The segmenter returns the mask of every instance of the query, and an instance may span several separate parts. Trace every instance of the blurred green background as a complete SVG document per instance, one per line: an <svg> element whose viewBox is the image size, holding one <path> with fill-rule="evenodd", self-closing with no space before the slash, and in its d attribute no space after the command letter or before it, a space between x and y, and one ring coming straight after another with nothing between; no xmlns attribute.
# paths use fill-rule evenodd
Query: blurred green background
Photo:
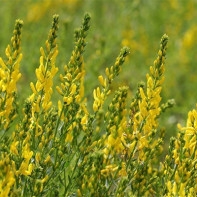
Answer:
<svg viewBox="0 0 197 197"><path fill-rule="evenodd" d="M129 99L134 95L139 82L146 80L146 74L156 57L161 36L165 33L169 35L169 42L167 54L166 68L164 88L162 94L163 102L170 98L174 98L176 102L176 106L163 115L161 121L161 126L167 127L167 138L173 135L177 132L176 125L178 122L185 125L188 111L194 108L197 101L197 71L196 67L197 63L197 0L38 0L0 0L0 56L5 58L4 51L7 45L10 41L15 20L19 18L23 20L24 24L22 36L22 47L23 59L21 65L22 78L19 83L19 95L21 104L31 92L29 85L31 81L36 82L35 70L39 65L40 47L44 45L47 38L52 19L53 14L60 14L59 36L58 40L59 48L59 53L56 64L59 68L60 74L64 66L69 60L74 45L73 40L73 33L75 28L79 27L85 11L92 15L91 26L87 40L88 44L84 56L85 60L86 72L85 85L87 98L91 100L93 88L98 84L98 75L103 74L106 67L113 65L116 57L119 53L121 47L125 45L131 47L131 53L125 64L121 74L114 84L113 89L121 85L126 85L130 87ZM56 93L53 98L55 100L59 99ZM58 74L55 80L57 83L59 74Z"/></svg>

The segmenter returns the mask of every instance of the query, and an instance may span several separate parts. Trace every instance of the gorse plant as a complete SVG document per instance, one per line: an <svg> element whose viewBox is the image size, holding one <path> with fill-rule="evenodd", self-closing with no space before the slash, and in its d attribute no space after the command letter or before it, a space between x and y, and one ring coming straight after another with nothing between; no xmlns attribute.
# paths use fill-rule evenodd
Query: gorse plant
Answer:
<svg viewBox="0 0 197 197"><path fill-rule="evenodd" d="M120 72L125 59L129 53L129 48L123 47L113 66L106 68L106 75L98 77L100 84L93 92L93 111L89 112L86 105L87 100L84 96L84 80L85 72L83 55L86 45L86 38L89 28L90 16L86 14L80 28L75 33L75 46L70 59L64 68L64 73L59 75L61 83L55 87L59 94L58 109L54 107L51 100L53 92L53 79L59 69L55 65L58 52L58 46L56 42L58 30L58 23L59 17L55 14L45 48L41 47L40 65L36 70L36 83L29 83L33 93L26 99L22 112L18 111L17 100L17 89L16 84L20 77L19 66L22 57L21 50L21 32L23 21L17 20L11 40L11 44L7 47L5 52L7 60L0 59L0 142L0 196L127 196L195 196L197 192L197 187L195 183L197 178L196 170L197 148L196 138L197 120L197 114L196 109L189 113L188 121L186 127L181 128L177 138L172 138L170 142L169 151L164 161L159 162L164 140L165 129L159 127L159 118L166 109L172 107L174 102L170 100L161 105L161 92L164 79L165 59L168 39L167 35L163 35L157 57L147 76L147 84L139 83L137 91L128 108L127 103L128 87L120 87L115 93L106 112L103 107L105 101L111 92L111 85ZM16 118L20 114L20 121ZM11 126L16 124L16 127Z"/></svg>

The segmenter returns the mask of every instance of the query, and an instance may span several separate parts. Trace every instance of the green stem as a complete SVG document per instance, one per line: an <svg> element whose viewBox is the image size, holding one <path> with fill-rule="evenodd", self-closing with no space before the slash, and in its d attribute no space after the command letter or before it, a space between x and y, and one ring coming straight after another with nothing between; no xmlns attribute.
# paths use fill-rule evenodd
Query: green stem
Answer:
<svg viewBox="0 0 197 197"><path fill-rule="evenodd" d="M127 163L126 170L127 170L131 161L131 159L135 150L135 149L137 145L137 141L136 140L135 145L133 149L131 154L130 155L129 159Z"/></svg>
<svg viewBox="0 0 197 197"><path fill-rule="evenodd" d="M78 162L80 158L81 154L80 154L76 162L73 170L71 176L69 180L69 182L66 188L65 187L65 191L64 194L65 192L65 196L70 186L72 186L72 182L71 184L70 179L71 181L73 177L76 169L77 167Z"/></svg>
<svg viewBox="0 0 197 197"><path fill-rule="evenodd" d="M54 140L55 140L57 133L58 128L61 118L62 114L64 110L64 105L63 105L60 115L58 118L57 125L56 123L55 133Z"/></svg>

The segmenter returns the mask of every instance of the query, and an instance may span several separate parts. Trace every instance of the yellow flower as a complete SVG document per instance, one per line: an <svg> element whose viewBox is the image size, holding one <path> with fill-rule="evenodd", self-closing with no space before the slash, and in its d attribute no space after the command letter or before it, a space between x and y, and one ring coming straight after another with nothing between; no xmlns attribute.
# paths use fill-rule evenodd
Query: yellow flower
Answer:
<svg viewBox="0 0 197 197"><path fill-rule="evenodd" d="M72 142L73 138L73 136L69 133L68 133L66 138L65 141L66 142Z"/></svg>
<svg viewBox="0 0 197 197"><path fill-rule="evenodd" d="M87 124L87 120L88 116L86 115L81 119L81 123L82 125Z"/></svg>
<svg viewBox="0 0 197 197"><path fill-rule="evenodd" d="M50 155L48 155L46 159L45 158L44 162L46 165L51 159Z"/></svg>
<svg viewBox="0 0 197 197"><path fill-rule="evenodd" d="M19 141L15 141L11 144L10 151L11 152L14 154L18 155L17 145L19 144Z"/></svg>
<svg viewBox="0 0 197 197"><path fill-rule="evenodd" d="M40 152L37 152L35 157L36 163L39 163L41 159L41 155Z"/></svg>
<svg viewBox="0 0 197 197"><path fill-rule="evenodd" d="M48 175L47 175L40 181L43 183L45 183L48 179Z"/></svg>

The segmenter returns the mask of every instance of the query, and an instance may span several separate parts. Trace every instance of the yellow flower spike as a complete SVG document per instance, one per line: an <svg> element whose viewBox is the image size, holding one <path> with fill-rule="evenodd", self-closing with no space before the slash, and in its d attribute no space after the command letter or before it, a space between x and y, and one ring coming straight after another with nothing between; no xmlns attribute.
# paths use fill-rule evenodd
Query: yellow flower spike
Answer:
<svg viewBox="0 0 197 197"><path fill-rule="evenodd" d="M104 183L104 187L109 187L105 183L104 179L111 181L114 177L117 184L113 184L106 195L117 189L117 195L121 194L126 195L128 190L134 189L134 192L130 191L129 196L135 195L136 190L139 196L156 196L155 187L161 196L164 188L166 196L177 195L189 195L190 188L195 180L191 180L193 171L196 167L196 163L197 153L195 149L196 143L196 112L194 111L189 114L187 126L180 129L185 132L180 132L169 155L163 165L164 177L163 173L154 168L156 155L154 151L160 151L160 145L157 138L161 134L157 133L158 127L157 118L161 111L160 105L161 97L161 83L164 78L160 75L165 71L163 64L164 59L165 47L158 52L159 57L155 62L155 66L150 68L150 75L147 75L147 89L140 87L134 100L131 105L130 116L126 118L126 107L124 95L117 99L117 103L113 105L109 105L109 111L102 117L108 124L104 129L102 124L94 122L91 132L96 131L100 129L100 133L94 134L98 136L103 134L107 137L101 137L101 142L97 145L93 138L89 134L89 125L84 126L90 118L90 124L92 116L88 114L85 103L80 91L83 87L84 74L81 50L84 46L77 45L75 52L73 53L74 65L70 65L64 70L71 75L65 77L61 76L62 84L58 86L62 92L64 105L73 104L65 107L59 100L58 104L59 114L63 111L62 115L56 123L51 116L56 116L51 109L49 113L44 113L38 108L48 109L51 104L50 100L52 92L53 76L57 70L54 65L46 66L46 59L43 57L43 64L37 70L38 83L30 85L33 93L31 96L31 104L25 112L24 121L20 122L16 134L8 148L11 154L11 158L15 159L16 149L21 158L9 169L8 165L4 168L9 170L9 177L14 177L17 181L17 185L21 186L22 191L28 191L28 186L24 189L23 180L27 179L30 184L32 180L36 180L35 187L38 193L47 191L47 185L38 180L27 177L21 178L22 175L31 175L35 177L33 161L40 168L38 162L46 158L46 151L50 151L50 155L56 156L55 151L49 150L53 141L58 144L59 137L64 136L65 142L72 142L73 137L78 137L73 142L71 146L71 150L80 141L84 134L87 135L88 140L83 147L77 147L82 151L79 153L87 153L84 159L80 156L80 167L84 165L84 175L79 183L73 190L69 188L70 193L77 193L81 184L84 195L90 191L90 195L94 196L97 188L97 181L100 184ZM99 77L101 85L108 88L95 89L93 93L94 99L93 110L97 111L101 108L106 96L111 91L108 90L109 82L103 77ZM1 65L0 74L7 79L13 79L7 84L0 83L0 88L11 94L16 89L16 81L20 76L18 72L13 72L12 76L1 74L3 68ZM136 150L130 161L131 165L135 166L132 178L132 187L128 188L124 191L124 186L131 182L121 184L122 178L128 179L127 173L131 172L130 166L126 162L136 145ZM106 72L107 79L113 79L120 70L119 65L123 60L119 57L110 71ZM52 45L56 45L56 38L52 41L48 41L48 45L50 55L46 52L47 56L52 59L53 65L56 55L52 54L55 50L51 50ZM14 102L13 98L8 98L5 104L9 112L14 111L12 104ZM32 150L36 160L30 158L29 162L26 161L31 153L30 147L36 147L39 143L39 153ZM57 153L57 162L54 169L58 172L60 165L58 158L62 154L63 144L58 147L61 154ZM45 177L46 173L51 173L46 164L46 169L38 171L39 179ZM104 161L99 157L98 161L94 158L97 153L102 151ZM11 122L12 119L7 111L0 113L1 118L6 115ZM182 181L186 181L185 191L180 194ZM161 187L159 179L161 175L164 180L161 191L157 186ZM89 179L91 183L91 190L86 189ZM18 186L14 186L9 189L15 192ZM17 48L17 43L13 37L13 46ZM77 152L72 162L78 161ZM86 41L79 36L80 44ZM57 135L53 134L54 127L58 131ZM21 139L20 146L14 143ZM79 128L84 133L77 134ZM170 158L171 154L176 160L174 165L174 159ZM133 121L128 123L127 119L131 119ZM1 186L2 182L0 180L0 191L2 190ZM155 133L156 139L151 138ZM119 172L113 173L120 167ZM175 165L177 169L173 175ZM2 177L2 172L0 169L0 177ZM18 69L18 63L14 67ZM58 128L64 128L61 132ZM73 115L76 108L76 115ZM123 159L125 162L118 162ZM8 56L12 52L7 52ZM14 52L15 57L18 52ZM39 135L43 132L43 137ZM16 172L16 167L20 169ZM74 177L78 173L74 172ZM40 95L38 91L42 91ZM169 191L166 191L166 186ZM0 166L2 162L0 159Z"/></svg>

